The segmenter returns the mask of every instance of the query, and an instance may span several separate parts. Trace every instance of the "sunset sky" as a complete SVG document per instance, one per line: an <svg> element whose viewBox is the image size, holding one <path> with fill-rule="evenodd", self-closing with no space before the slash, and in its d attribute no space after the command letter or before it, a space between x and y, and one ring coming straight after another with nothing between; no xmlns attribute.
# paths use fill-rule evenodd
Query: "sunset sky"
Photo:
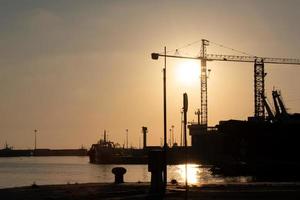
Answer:
<svg viewBox="0 0 300 200"><path fill-rule="evenodd" d="M16 148L34 148L34 129L38 130L38 148L77 148L81 146L89 147L103 136L103 130L107 129L110 140L123 144L125 140L125 129L129 129L129 144L138 147L141 136L141 126L147 126L149 130L149 145L159 145L163 132L162 75L163 59L151 60L150 53L155 52L162 52L165 45L171 51L203 38L214 42L259 56L300 58L300 28L299 24L300 14L300 1L294 0L225 0L193 0L181 1L173 0L151 1L142 0L88 1L66 0L58 1L30 0L26 1L0 0L0 149L7 142ZM216 125L219 120L232 119L244 119L254 114L253 85L253 64L216 62L209 62L208 67L211 71L208 81L208 115L209 125ZM193 68L191 61L169 59L167 72L168 126L175 125L176 140L179 141L180 127L180 110L182 106L182 94L187 91L189 98L189 108L188 121L196 121L195 110L200 107L200 82L193 70L191 77L187 79L181 75L189 72L181 68ZM300 66L276 65L266 65L266 93L269 98L273 87L281 90L285 103L291 112L300 112L300 99L299 82ZM200 49L200 42L188 48L181 49L179 53L183 55L198 56ZM226 54L239 54L210 43L207 53Z"/></svg>

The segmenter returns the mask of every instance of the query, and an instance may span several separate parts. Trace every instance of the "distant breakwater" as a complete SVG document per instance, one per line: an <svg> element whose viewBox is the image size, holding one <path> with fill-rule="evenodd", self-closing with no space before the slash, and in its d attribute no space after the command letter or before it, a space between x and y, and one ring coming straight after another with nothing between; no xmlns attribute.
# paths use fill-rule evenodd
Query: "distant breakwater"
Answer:
<svg viewBox="0 0 300 200"><path fill-rule="evenodd" d="M38 149L32 150L14 149L4 149L0 150L0 157L11 157L30 156L87 156L87 149L81 148L79 149Z"/></svg>

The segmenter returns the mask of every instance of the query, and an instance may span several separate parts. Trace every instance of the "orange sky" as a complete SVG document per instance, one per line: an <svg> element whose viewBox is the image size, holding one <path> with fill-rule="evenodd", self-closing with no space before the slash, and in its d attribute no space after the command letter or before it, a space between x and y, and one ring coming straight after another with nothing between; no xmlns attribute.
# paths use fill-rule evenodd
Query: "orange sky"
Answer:
<svg viewBox="0 0 300 200"><path fill-rule="evenodd" d="M16 148L32 148L34 143L34 129L38 129L38 148L76 148L82 145L88 147L102 136L104 129L108 130L109 139L123 144L125 139L125 129L129 129L129 143L137 147L141 136L141 126L147 126L149 130L149 144L158 145L163 134L162 81L162 60L151 60L150 53L157 51L162 51L164 46L173 50L192 42L203 38L259 56L299 58L300 46L298 25L300 2L291 0L285 1L274 0L248 1L229 0L225 2L220 0L184 1L143 1L137 0L109 1L33 1L31 2L11 1L1 2L0 12L0 146L4 145L5 141ZM253 114L253 64L214 62L207 65L211 72L208 82L208 99L209 125L216 125L220 119L245 119ZM183 83L177 73L181 60L168 60L167 82L168 112L168 127L174 124L178 142L180 131L180 109L182 105L182 93L187 92L189 96L189 121L197 120L194 112L200 105L200 82L194 81L192 85ZM266 65L266 91L269 96L273 87L280 89L290 112L300 112L299 74L300 68L283 65ZM227 54L238 54L212 44L208 48L208 53ZM184 49L179 53L197 56L199 52L200 43Z"/></svg>

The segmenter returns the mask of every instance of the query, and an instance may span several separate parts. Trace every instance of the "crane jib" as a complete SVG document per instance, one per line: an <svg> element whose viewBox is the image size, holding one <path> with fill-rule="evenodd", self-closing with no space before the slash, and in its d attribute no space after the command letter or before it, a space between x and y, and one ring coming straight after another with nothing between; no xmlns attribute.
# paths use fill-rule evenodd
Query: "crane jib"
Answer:
<svg viewBox="0 0 300 200"><path fill-rule="evenodd" d="M264 94L265 88L264 90L265 83L264 76L265 78L264 64L277 64L296 65L300 65L300 59L292 58L274 58L266 57L250 56L230 55L208 54L206 53L206 49L205 47L209 44L204 40L202 40L202 44L201 55L196 57L175 55L169 55L165 52L164 54L156 53L151 54L152 59L158 60L160 56L165 58L169 57L171 58L190 59L194 59L201 60L201 114L202 112L201 119L201 124L207 126L207 82L206 61L218 61L241 62L254 63L254 116L258 119L265 119L264 101L262 97Z"/></svg>
<svg viewBox="0 0 300 200"><path fill-rule="evenodd" d="M300 59L288 58L273 58L265 57L245 56L228 55L208 54L204 57L193 57L187 56L171 55L167 55L156 53L152 53L151 55L152 59L156 60L160 57L158 56L165 57L175 58L188 59L193 59L211 61L220 61L239 62L259 62L275 64L285 64L296 65L300 65Z"/></svg>

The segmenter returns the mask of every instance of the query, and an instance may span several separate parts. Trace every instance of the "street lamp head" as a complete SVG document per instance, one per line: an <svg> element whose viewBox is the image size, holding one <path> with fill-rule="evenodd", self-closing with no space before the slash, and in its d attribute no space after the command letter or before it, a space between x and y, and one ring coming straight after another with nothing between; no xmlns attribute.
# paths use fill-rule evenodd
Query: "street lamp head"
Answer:
<svg viewBox="0 0 300 200"><path fill-rule="evenodd" d="M159 56L159 54L157 53L153 53L152 52L151 57L153 60L158 60Z"/></svg>

